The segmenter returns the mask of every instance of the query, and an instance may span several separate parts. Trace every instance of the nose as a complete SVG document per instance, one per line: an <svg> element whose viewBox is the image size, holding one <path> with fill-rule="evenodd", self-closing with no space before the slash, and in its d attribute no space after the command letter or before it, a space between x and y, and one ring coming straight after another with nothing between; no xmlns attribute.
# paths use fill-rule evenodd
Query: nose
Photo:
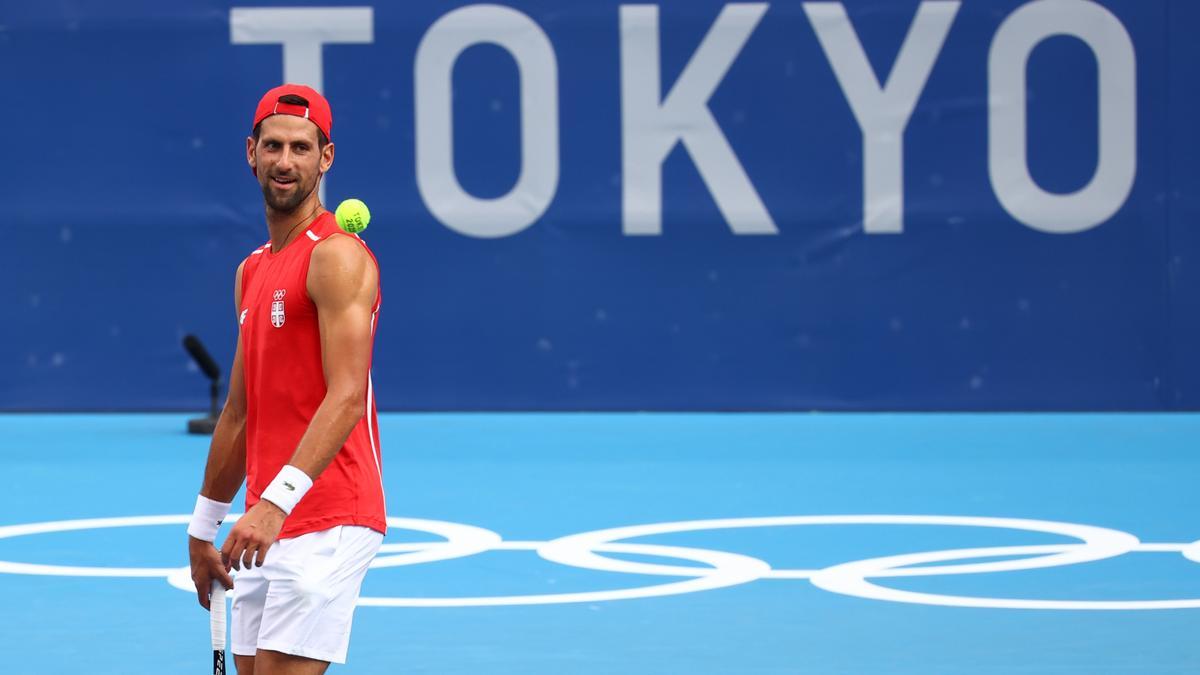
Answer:
<svg viewBox="0 0 1200 675"><path fill-rule="evenodd" d="M294 163L294 157L291 150L285 146L280 152L276 164L277 168L285 172L290 171Z"/></svg>

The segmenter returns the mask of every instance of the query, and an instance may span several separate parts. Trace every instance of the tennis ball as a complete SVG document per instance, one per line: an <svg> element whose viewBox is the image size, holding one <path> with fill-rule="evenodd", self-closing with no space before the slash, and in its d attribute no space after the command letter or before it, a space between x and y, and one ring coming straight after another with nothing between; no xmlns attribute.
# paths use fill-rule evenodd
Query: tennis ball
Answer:
<svg viewBox="0 0 1200 675"><path fill-rule="evenodd" d="M365 203L358 199L351 198L341 202L335 210L335 218L340 228L349 233L359 233L368 226L370 219L370 213Z"/></svg>

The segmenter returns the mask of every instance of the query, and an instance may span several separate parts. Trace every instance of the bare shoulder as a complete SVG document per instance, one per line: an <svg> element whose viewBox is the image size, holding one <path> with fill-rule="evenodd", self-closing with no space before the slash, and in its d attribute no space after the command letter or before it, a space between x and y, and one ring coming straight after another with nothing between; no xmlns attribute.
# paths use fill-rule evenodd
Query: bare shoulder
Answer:
<svg viewBox="0 0 1200 675"><path fill-rule="evenodd" d="M353 276L369 272L374 275L375 270L370 255L360 243L348 236L334 235L326 238L315 245L311 255L309 273L310 277L316 274L323 277L332 275L339 277L348 275Z"/></svg>
<svg viewBox="0 0 1200 675"><path fill-rule="evenodd" d="M240 310L243 282L243 271L249 258L246 258L241 261L236 270L235 275L235 284L234 288L235 304L235 308Z"/></svg>
<svg viewBox="0 0 1200 675"><path fill-rule="evenodd" d="M332 299L363 295L368 292L373 300L378 273L370 255L359 242L348 236L334 235L326 238L315 245L310 258L307 287L310 296L319 302L323 299Z"/></svg>

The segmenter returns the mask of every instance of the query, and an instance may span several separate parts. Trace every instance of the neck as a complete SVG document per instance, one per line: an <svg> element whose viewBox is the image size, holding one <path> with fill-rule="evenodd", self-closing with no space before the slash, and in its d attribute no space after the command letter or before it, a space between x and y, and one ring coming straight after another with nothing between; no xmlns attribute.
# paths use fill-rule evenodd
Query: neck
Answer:
<svg viewBox="0 0 1200 675"><path fill-rule="evenodd" d="M271 251L275 253L285 247L300 232L324 212L315 188L311 194L292 211L279 211L267 205L266 210L266 219L271 241Z"/></svg>

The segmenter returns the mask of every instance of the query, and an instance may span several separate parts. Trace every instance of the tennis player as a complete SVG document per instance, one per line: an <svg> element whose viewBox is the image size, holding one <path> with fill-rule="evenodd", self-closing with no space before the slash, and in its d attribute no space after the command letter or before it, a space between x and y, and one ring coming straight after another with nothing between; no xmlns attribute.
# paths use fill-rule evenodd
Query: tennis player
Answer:
<svg viewBox="0 0 1200 675"><path fill-rule="evenodd" d="M305 86L285 85L268 91L257 105L245 157L262 188L270 240L241 261L235 277L235 303L240 328L227 399L213 435L202 485L188 532L191 569L200 604L208 609L210 583L214 579L233 589L230 570L237 571L231 611L231 648L240 675L307 675L324 673L329 664L345 662L353 613L362 580L386 532L378 426L369 369L381 297L376 259L359 237L343 232L320 202L318 185L334 161L331 106L319 93ZM218 551L214 545L216 533L244 479L247 483L245 510Z"/></svg>

